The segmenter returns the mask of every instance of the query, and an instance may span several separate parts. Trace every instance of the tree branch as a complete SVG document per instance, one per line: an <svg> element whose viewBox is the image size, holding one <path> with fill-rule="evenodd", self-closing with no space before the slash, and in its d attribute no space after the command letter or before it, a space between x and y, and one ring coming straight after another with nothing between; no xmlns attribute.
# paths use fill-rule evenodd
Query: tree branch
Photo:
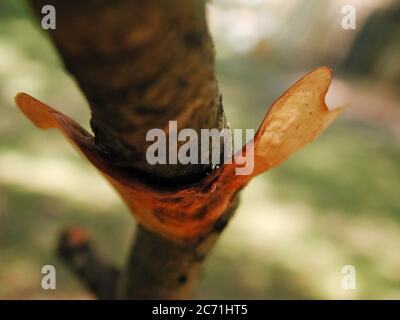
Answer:
<svg viewBox="0 0 400 320"><path fill-rule="evenodd" d="M49 32L68 70L77 81L88 101L92 112L91 124L97 146L105 152L115 165L129 168L147 184L166 186L172 190L189 183L200 181L211 169L211 165L188 165L174 164L150 166L146 160L145 151L150 143L145 140L148 129L161 128L167 133L168 121L177 120L178 129L191 128L200 133L200 129L221 129L227 126L220 96L214 74L214 50L206 24L204 0L118 0L114 1L102 0L75 1L51 0L30 0L39 17L42 6L48 4L55 6L57 15L57 28ZM126 274L126 297L176 297L185 298L187 290L180 289L192 287L200 263L194 257L196 250L193 244L181 244L162 238L156 233L139 227L137 238ZM154 258L159 266L174 266L164 272L151 267ZM215 241L214 237L203 250L204 256ZM155 250L163 250L163 255L154 255ZM183 283L177 287L178 277Z"/></svg>
<svg viewBox="0 0 400 320"><path fill-rule="evenodd" d="M117 285L120 272L114 267L109 265L102 260L93 249L91 241L87 233L83 230L75 228L70 228L65 230L64 230L60 236L58 246L58 254L64 262L78 277L84 285L100 299L114 299L116 296Z"/></svg>

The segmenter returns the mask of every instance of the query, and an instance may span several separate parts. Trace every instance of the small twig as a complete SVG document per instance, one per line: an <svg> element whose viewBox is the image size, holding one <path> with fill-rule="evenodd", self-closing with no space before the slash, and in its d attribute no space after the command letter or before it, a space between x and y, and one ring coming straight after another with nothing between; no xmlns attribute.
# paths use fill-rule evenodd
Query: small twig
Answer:
<svg viewBox="0 0 400 320"><path fill-rule="evenodd" d="M79 278L84 285L99 299L114 299L115 297L118 278L120 273L115 267L108 264L98 257L93 247L89 236L86 231L76 228L68 228L61 233L58 244L58 254L65 263Z"/></svg>

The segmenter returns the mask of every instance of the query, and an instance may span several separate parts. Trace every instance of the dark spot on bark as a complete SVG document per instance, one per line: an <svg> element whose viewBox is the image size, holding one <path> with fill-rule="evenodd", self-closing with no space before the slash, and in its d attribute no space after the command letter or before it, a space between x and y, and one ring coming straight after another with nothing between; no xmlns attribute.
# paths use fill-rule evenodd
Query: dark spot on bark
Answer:
<svg viewBox="0 0 400 320"><path fill-rule="evenodd" d="M181 197L174 197L172 198L168 198L163 200L163 202L170 203L178 203L183 201L184 199Z"/></svg>
<svg viewBox="0 0 400 320"><path fill-rule="evenodd" d="M153 77L148 77L147 79L143 79L143 80L137 83L135 83L135 87L134 85L135 90L139 95L140 96L144 94L150 87L151 86L155 84L153 83L156 83L158 78L155 76L151 76Z"/></svg>
<svg viewBox="0 0 400 320"><path fill-rule="evenodd" d="M188 279L187 280L187 275L185 274L181 274L178 278L178 283L182 284L186 283Z"/></svg>
<svg viewBox="0 0 400 320"><path fill-rule="evenodd" d="M196 262L201 262L205 260L205 255L200 253L198 254L196 254L194 260Z"/></svg>
<svg viewBox="0 0 400 320"><path fill-rule="evenodd" d="M223 215L215 222L213 226L213 230L218 233L222 232L226 226L228 222L226 215Z"/></svg>
<svg viewBox="0 0 400 320"><path fill-rule="evenodd" d="M137 114L143 116L147 116L151 115L152 116L156 115L161 116L168 112L168 110L164 108L154 107L156 106L144 105L137 105L134 109Z"/></svg>
<svg viewBox="0 0 400 320"><path fill-rule="evenodd" d="M197 32L189 32L184 35L184 40L185 44L189 47L198 47L202 45L203 41L203 36L201 33Z"/></svg>
<svg viewBox="0 0 400 320"><path fill-rule="evenodd" d="M199 220L203 218L204 218L207 213L209 209L209 206L204 206L206 207L203 207L196 213L194 217L195 217L195 219Z"/></svg>
<svg viewBox="0 0 400 320"><path fill-rule="evenodd" d="M187 79L183 78L179 77L181 78L178 78L178 86L182 88L186 88L187 87L189 83Z"/></svg>
<svg viewBox="0 0 400 320"><path fill-rule="evenodd" d="M203 241L205 238L205 236L201 236L197 239L196 244L196 246L200 245Z"/></svg>

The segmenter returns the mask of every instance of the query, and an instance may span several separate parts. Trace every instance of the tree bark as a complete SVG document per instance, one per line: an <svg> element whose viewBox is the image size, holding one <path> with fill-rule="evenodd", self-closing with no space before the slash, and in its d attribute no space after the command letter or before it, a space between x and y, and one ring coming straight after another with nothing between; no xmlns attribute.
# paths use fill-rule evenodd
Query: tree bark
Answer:
<svg viewBox="0 0 400 320"><path fill-rule="evenodd" d="M144 154L150 142L146 142L146 134L149 129L162 128L168 136L168 121L177 120L178 130L190 127L199 133L201 129L221 129L227 126L220 95L214 73L214 50L205 19L205 0L118 0L114 1L102 0L75 1L59 0L30 0L35 11L41 18L41 10L44 5L53 5L56 9L56 30L48 30L64 62L66 68L77 81L88 101L92 112L91 124L97 145L116 165L129 169L145 183L152 186L163 186L167 192L204 178L212 169L210 165L149 165ZM189 243L177 243L139 226L129 262L120 280L118 298L188 298L205 256L213 246L219 234L214 228L209 234ZM233 200L232 206L220 218L218 225L225 225L235 208ZM108 295L103 293L100 298Z"/></svg>

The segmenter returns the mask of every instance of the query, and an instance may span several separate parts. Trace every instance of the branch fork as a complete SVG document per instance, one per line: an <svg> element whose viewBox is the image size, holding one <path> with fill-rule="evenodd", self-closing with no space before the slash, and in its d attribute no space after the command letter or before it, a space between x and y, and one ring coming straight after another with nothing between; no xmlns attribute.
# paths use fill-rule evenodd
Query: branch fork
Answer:
<svg viewBox="0 0 400 320"><path fill-rule="evenodd" d="M279 165L292 154L317 137L332 123L344 109L339 107L330 112L325 103L325 96L331 83L332 73L329 68L320 67L300 79L272 104L254 138L247 144L253 144L254 148L243 148L239 153L243 156L249 150L255 154L247 154L245 158L254 157L254 171L248 175L235 175L235 168L246 165L234 161L239 154L234 155L232 163L222 165L195 183L174 189L148 184L136 176L133 170L118 166L102 150L96 143L94 137L77 123L65 115L25 93L19 93L16 97L16 104L25 115L40 129L57 128L113 186L130 209L139 224L144 228L160 236L160 241L168 241L184 248L192 247L191 256L199 247L199 243L206 240L227 221L239 191L255 176ZM183 274L180 279L186 279L187 274Z"/></svg>

